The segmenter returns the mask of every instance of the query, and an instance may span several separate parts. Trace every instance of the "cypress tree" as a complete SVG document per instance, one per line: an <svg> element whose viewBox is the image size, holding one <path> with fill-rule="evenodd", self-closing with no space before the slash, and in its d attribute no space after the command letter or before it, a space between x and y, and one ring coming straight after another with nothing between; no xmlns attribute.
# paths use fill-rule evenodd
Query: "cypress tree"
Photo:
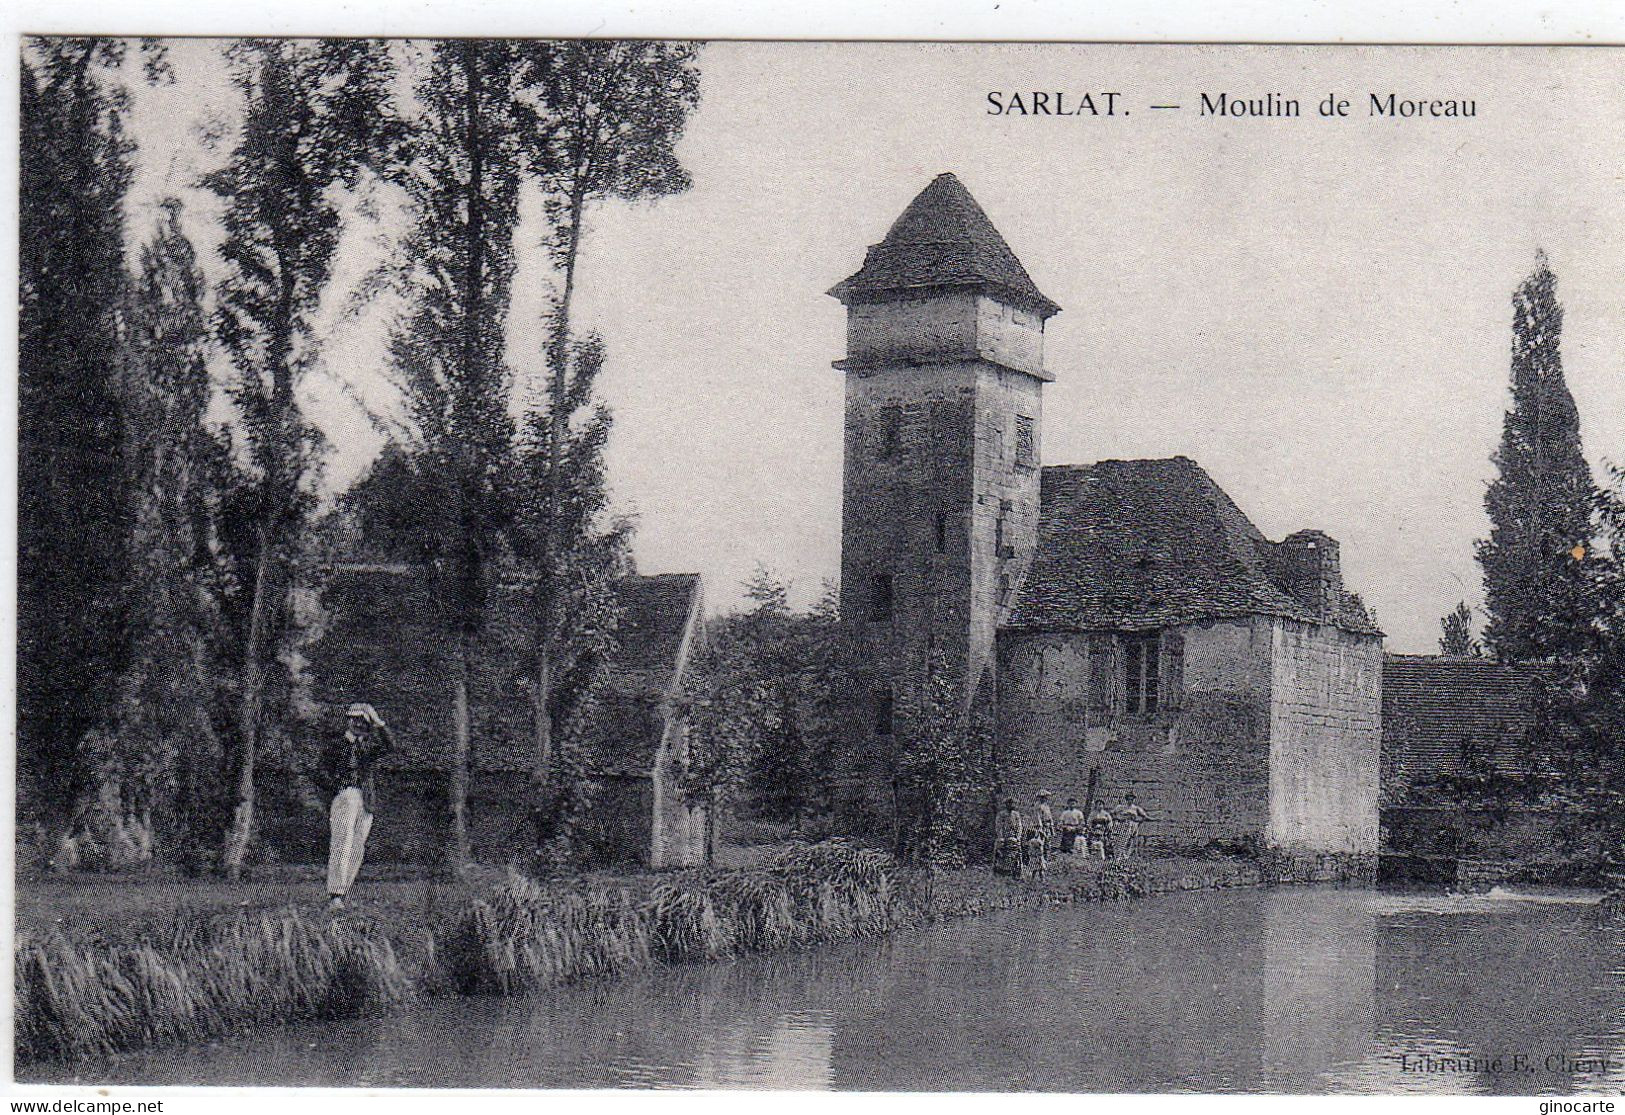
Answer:
<svg viewBox="0 0 1625 1115"><path fill-rule="evenodd" d="M1582 453L1577 411L1563 376L1560 347L1563 312L1555 291L1555 278L1542 252L1534 271L1515 291L1511 364L1512 405L1505 416L1501 443L1493 458L1499 472L1486 493L1485 504L1492 526L1490 536L1476 546L1486 591L1485 644L1503 661L1569 658L1582 651L1589 641L1596 612L1590 567L1594 534L1592 512L1598 492Z"/></svg>

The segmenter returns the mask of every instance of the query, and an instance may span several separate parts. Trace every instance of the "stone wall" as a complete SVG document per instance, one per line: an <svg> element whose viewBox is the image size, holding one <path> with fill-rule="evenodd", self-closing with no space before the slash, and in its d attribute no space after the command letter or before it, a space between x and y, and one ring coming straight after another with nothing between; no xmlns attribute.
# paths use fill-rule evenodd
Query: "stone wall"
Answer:
<svg viewBox="0 0 1625 1115"><path fill-rule="evenodd" d="M976 397L974 500L970 515L971 592L969 617L970 677L979 678L993 665L997 628L1007 617L1036 550L1039 514L1041 442L1041 381L991 365L982 366ZM1017 461L1016 424L1018 416L1032 420L1034 445L1027 464Z"/></svg>
<svg viewBox="0 0 1625 1115"><path fill-rule="evenodd" d="M864 698L857 701L850 733L861 769L850 769L839 807L852 829L883 840L891 824L890 783L896 740L875 734L875 697L881 690L892 693L894 721L900 726L916 702L929 661L939 654L964 684L968 701L978 680L991 674L995 635L1030 561L1036 544L1041 424L1039 379L980 361L919 366L900 364L848 375L843 522L841 610L864 664ZM891 577L892 601L890 619L872 618L875 577ZM1033 443L1029 460L1017 461L1017 415L1032 419Z"/></svg>
<svg viewBox="0 0 1625 1115"><path fill-rule="evenodd" d="M1378 846L1378 804L1381 737L1381 642L1378 636L1354 634L1333 626L1277 619L1273 624L1272 685L1270 708L1270 812L1267 841L1288 851L1374 853Z"/></svg>
<svg viewBox="0 0 1625 1115"><path fill-rule="evenodd" d="M1218 842L1261 841L1268 821L1268 757L1270 632L1267 621L1240 620L1183 626L1164 632L1164 646L1181 645L1179 679L1168 678L1167 699L1156 716L1142 719L1120 716L1090 688L1091 662L1100 661L1109 677L1118 669L1111 635L1003 633L999 645L999 767L1003 789L1027 809L1038 789L1049 789L1062 806L1069 795L1084 800L1091 768L1100 770L1099 794L1114 808L1130 790L1156 821L1143 830L1148 843L1168 848L1190 848Z"/></svg>
<svg viewBox="0 0 1625 1115"><path fill-rule="evenodd" d="M862 364L889 363L952 362L981 357L1018 369L1043 374L1044 324L1036 315L1013 307L987 295L965 290L940 290L926 297L900 298L878 303L860 303L848 307L847 360Z"/></svg>
<svg viewBox="0 0 1625 1115"><path fill-rule="evenodd" d="M900 365L848 377L843 512L842 609L875 669L877 685L892 671L920 670L931 647L977 678L990 663L995 632L1029 564L1036 544L1041 423L1039 380L982 362L927 366ZM874 579L892 577L893 601L890 621L871 620ZM1016 415L1032 419L1034 442L1031 462L1016 461Z"/></svg>
<svg viewBox="0 0 1625 1115"><path fill-rule="evenodd" d="M975 365L964 364L947 367L897 367L867 375L849 375L847 381L841 594L841 610L867 662L870 687L899 684L908 667L923 660L928 644L962 664L968 652L972 465L970 449L975 421ZM874 580L881 575L892 578L891 618L872 619ZM942 517L942 546L938 547L938 515ZM866 737L870 723L857 725Z"/></svg>

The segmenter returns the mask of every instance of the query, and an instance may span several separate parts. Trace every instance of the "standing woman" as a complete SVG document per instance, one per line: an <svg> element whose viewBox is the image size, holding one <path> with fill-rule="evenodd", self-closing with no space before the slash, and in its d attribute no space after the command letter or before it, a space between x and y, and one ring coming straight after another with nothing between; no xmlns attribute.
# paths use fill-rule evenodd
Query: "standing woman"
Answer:
<svg viewBox="0 0 1625 1115"><path fill-rule="evenodd" d="M330 850L327 880L330 908L340 909L362 863L365 845L373 820L371 809L376 800L373 785L373 769L377 759L394 748L394 739L383 719L369 703L354 703L348 707L346 732L326 754L326 770L330 783L336 790L330 809Z"/></svg>

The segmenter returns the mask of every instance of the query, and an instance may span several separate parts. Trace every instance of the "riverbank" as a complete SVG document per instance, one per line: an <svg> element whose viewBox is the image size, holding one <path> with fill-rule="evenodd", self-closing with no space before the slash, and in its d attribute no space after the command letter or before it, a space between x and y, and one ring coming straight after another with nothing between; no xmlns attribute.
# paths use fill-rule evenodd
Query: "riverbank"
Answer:
<svg viewBox="0 0 1625 1115"><path fill-rule="evenodd" d="M1232 856L1180 857L1102 861L1066 856L1052 860L1044 878L1019 880L994 875L983 869L963 869L937 873L932 896L932 918L968 917L1028 905L1057 905L1118 900L1172 892L1277 885L1316 884L1369 884L1375 881L1375 860L1366 856L1332 856L1291 857L1275 855L1259 859Z"/></svg>
<svg viewBox="0 0 1625 1115"><path fill-rule="evenodd" d="M748 868L607 876L542 883L490 873L463 884L409 880L367 881L343 913L326 911L317 888L298 878L245 884L137 882L45 883L19 889L16 982L18 1061L89 1059L167 1042L199 1040L268 1023L371 1015L434 994L517 994L657 964L679 964L891 933L901 928L1023 905L1115 900L1165 892L1294 882L1363 881L1361 865L1229 859L1170 859L1103 863L1060 858L1042 880L1011 880L977 869L911 874L880 853L833 842L785 849Z"/></svg>

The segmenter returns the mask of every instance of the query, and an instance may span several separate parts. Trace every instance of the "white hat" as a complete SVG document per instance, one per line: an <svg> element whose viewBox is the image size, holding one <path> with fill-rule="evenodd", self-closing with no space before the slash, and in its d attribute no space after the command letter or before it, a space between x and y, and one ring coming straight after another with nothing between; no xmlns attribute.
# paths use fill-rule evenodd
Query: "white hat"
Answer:
<svg viewBox="0 0 1625 1115"><path fill-rule="evenodd" d="M384 722L373 706L367 703L356 702L350 705L347 711L347 718L362 718L374 727L384 727Z"/></svg>

